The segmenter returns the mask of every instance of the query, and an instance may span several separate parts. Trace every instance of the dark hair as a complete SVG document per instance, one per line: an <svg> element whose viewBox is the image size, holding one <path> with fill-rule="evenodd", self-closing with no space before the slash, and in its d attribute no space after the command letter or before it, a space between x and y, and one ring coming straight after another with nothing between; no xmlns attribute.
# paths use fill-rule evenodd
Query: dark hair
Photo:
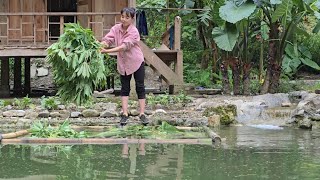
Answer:
<svg viewBox="0 0 320 180"><path fill-rule="evenodd" d="M126 15L132 17L130 18L134 18L134 17L136 13L135 8L132 8L126 7L121 10L121 14L125 13Z"/></svg>

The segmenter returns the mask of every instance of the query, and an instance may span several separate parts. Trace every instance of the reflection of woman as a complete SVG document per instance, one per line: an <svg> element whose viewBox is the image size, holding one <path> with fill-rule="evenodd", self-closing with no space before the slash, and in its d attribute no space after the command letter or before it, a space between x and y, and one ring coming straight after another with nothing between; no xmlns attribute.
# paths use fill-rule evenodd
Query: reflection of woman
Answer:
<svg viewBox="0 0 320 180"><path fill-rule="evenodd" d="M120 124L122 125L126 125L128 120L128 102L130 90L130 81L133 73L135 79L136 87L136 91L138 96L140 109L140 115L139 115L141 122L145 125L149 123L144 113L145 109L145 95L144 78L145 74L144 65L144 57L139 45L140 37L139 33L137 29L133 24L135 15L135 8L125 8L121 10L121 23L116 25L112 27L110 31L103 39L102 43L108 48L111 44L115 44L117 46L114 48L101 50L102 53L108 53L117 52L117 68L120 74L121 86L121 91L122 109L123 113L121 117Z"/></svg>

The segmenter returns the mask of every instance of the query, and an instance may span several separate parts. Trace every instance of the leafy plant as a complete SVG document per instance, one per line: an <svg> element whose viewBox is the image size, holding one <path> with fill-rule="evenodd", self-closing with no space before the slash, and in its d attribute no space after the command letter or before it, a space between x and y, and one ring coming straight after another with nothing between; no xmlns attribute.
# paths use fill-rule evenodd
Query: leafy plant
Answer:
<svg viewBox="0 0 320 180"><path fill-rule="evenodd" d="M82 138L87 137L86 131L85 133L84 131L78 132L76 131L71 128L69 121L66 120L60 125L56 128L51 126L47 121L38 121L33 123L30 129L31 136L35 137L44 138L55 138L59 137L70 138Z"/></svg>
<svg viewBox="0 0 320 180"><path fill-rule="evenodd" d="M24 109L28 107L32 104L32 102L31 98L30 98L27 96L22 99L21 100L16 98L14 100L14 105L18 107L20 109Z"/></svg>
<svg viewBox="0 0 320 180"><path fill-rule="evenodd" d="M64 32L56 43L53 44L47 49L48 53L47 60L52 66L54 74L54 79L59 89L57 94L60 96L63 101L74 102L79 105L84 103L91 98L94 88L104 83L106 79L105 73L106 71L104 62L109 56L100 53L101 45L95 38L91 30L82 28L79 24L70 23L66 25Z"/></svg>
<svg viewBox="0 0 320 180"><path fill-rule="evenodd" d="M166 93L167 94L162 94L155 96L155 95L150 93L150 94L147 95L147 100L148 104L153 105L160 104L166 106L170 105L171 104L181 103L184 104L191 102L191 97L190 97L186 95L182 92L180 92L179 95L170 95Z"/></svg>
<svg viewBox="0 0 320 180"><path fill-rule="evenodd" d="M0 100L0 108L3 108L4 106L4 100Z"/></svg>
<svg viewBox="0 0 320 180"><path fill-rule="evenodd" d="M41 106L46 109L51 110L57 109L59 104L61 103L57 100L56 99L55 97L50 97L46 98L44 95L41 99Z"/></svg>
<svg viewBox="0 0 320 180"><path fill-rule="evenodd" d="M301 64L306 65L314 69L319 70L320 70L320 68L318 64L316 62L312 61L312 56L310 52L306 47L301 45L299 46L296 45L296 46L289 44L287 44L287 46L285 50L285 56L282 62L282 68L285 74L289 76L291 76L296 73Z"/></svg>

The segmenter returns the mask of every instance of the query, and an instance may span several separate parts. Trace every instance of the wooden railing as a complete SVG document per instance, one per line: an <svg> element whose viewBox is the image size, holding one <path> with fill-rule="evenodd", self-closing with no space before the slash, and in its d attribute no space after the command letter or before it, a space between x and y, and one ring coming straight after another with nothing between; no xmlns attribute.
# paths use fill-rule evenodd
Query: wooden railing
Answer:
<svg viewBox="0 0 320 180"><path fill-rule="evenodd" d="M119 12L111 12L105 13L93 12L44 12L42 13L36 12L34 13L0 13L0 45L12 45L17 46L32 45L50 44L56 41L63 32L64 24L70 22L79 22L83 27L92 29L97 39L101 39L110 29L113 25L119 22Z"/></svg>

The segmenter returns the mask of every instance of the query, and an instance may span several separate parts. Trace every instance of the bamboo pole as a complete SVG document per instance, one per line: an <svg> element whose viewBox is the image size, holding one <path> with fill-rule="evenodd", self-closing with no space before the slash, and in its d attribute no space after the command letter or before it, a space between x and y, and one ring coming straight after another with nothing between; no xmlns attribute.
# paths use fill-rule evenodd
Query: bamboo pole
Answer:
<svg viewBox="0 0 320 180"><path fill-rule="evenodd" d="M3 134L0 135L2 138L3 139L8 139L15 138L29 134L28 130L22 130L20 131L15 132L11 133ZM1 137L0 140L1 142Z"/></svg>
<svg viewBox="0 0 320 180"><path fill-rule="evenodd" d="M71 145L80 144L143 144L141 143L148 144L146 143L153 144L203 144L210 145L211 141L208 139L164 139L166 140L158 139L128 139L122 138L124 139L116 138L86 138L78 139L56 138L24 138L16 139L18 138L14 139L2 139L1 144L73 144Z"/></svg>
<svg viewBox="0 0 320 180"><path fill-rule="evenodd" d="M222 144L221 143L221 137L210 129L209 127L205 126L203 126L203 128L207 134L212 140L212 143L216 145Z"/></svg>

